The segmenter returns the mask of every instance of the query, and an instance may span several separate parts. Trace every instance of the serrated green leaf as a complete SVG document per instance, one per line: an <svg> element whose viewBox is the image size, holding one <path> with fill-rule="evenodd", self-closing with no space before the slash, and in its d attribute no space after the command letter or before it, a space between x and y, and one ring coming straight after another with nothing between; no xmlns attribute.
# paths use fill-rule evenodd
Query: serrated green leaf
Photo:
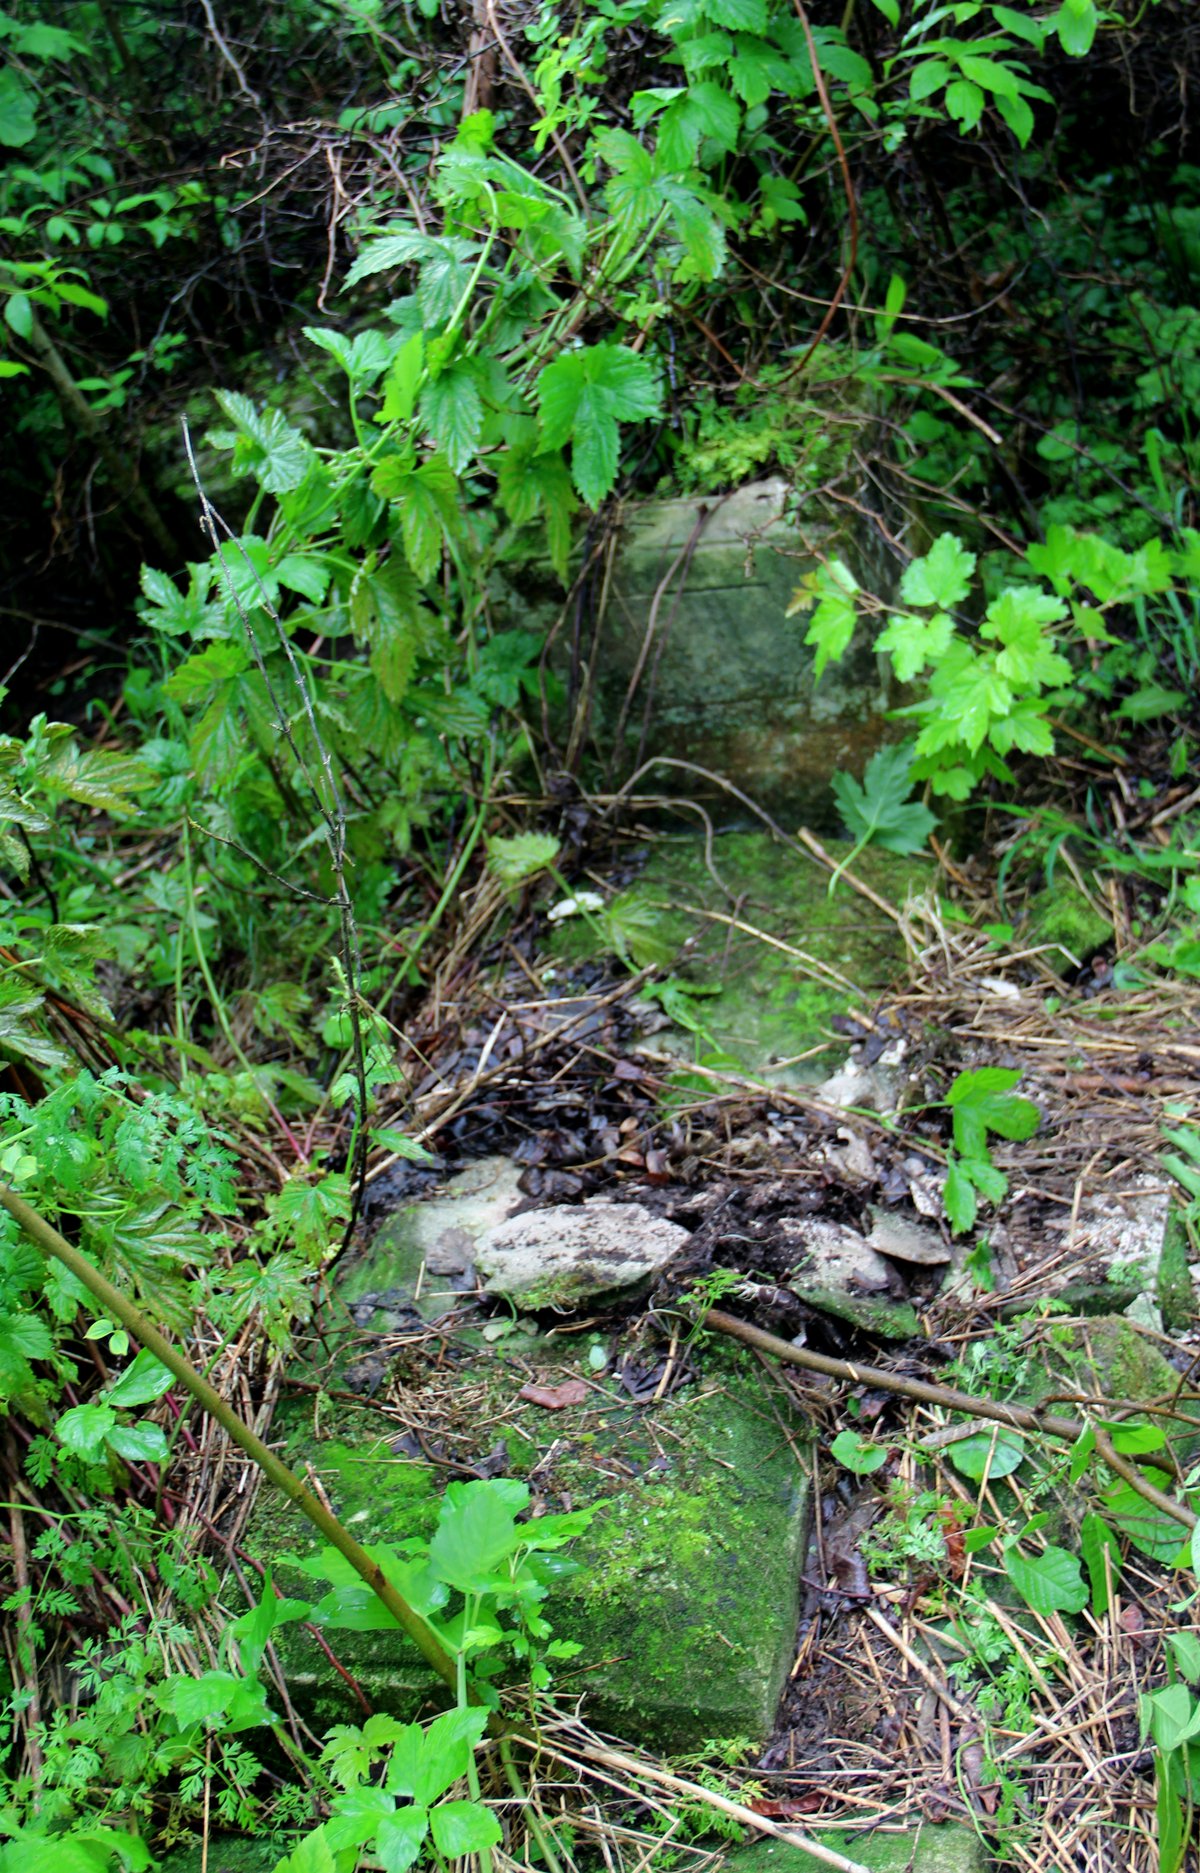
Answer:
<svg viewBox="0 0 1200 1873"><path fill-rule="evenodd" d="M455 472L461 473L473 459L479 444L484 414L476 373L468 362L462 361L443 370L439 376L426 382L420 394L419 407L421 418L428 427L436 445L444 454Z"/></svg>
<svg viewBox="0 0 1200 1873"><path fill-rule="evenodd" d="M907 613L893 615L887 627L875 640L874 648L877 653L887 653L890 657L897 680L903 683L910 682L928 666L937 664L945 654L954 636L954 621L944 612L937 612L928 617Z"/></svg>
<svg viewBox="0 0 1200 1873"><path fill-rule="evenodd" d="M963 1171L958 1161L951 1158L947 1166L947 1172L943 1189L943 1202L946 1214L954 1234L963 1234L973 1226L977 1211L977 1200L975 1188Z"/></svg>
<svg viewBox="0 0 1200 1873"><path fill-rule="evenodd" d="M584 502L597 507L615 483L619 453L619 423L656 416L660 406L660 390L652 365L624 346L604 343L565 353L544 368L536 383L542 445L551 451L570 443L572 478Z"/></svg>
<svg viewBox="0 0 1200 1873"><path fill-rule="evenodd" d="M804 641L807 646L816 647L815 676L819 680L828 663L840 660L852 640L857 618L855 598L860 588L853 574L841 559L833 557L803 578L793 595L784 615L790 617L815 607Z"/></svg>
<svg viewBox="0 0 1200 1873"><path fill-rule="evenodd" d="M560 842L555 835L527 832L491 839L488 843L488 869L507 887L516 886L552 864L560 849Z"/></svg>
<svg viewBox="0 0 1200 1873"><path fill-rule="evenodd" d="M480 1853L503 1840L502 1831L493 1812L481 1802L459 1800L443 1802L430 1812L430 1830L436 1847L445 1860L450 1860L469 1854Z"/></svg>
<svg viewBox="0 0 1200 1873"><path fill-rule="evenodd" d="M222 432L218 446L232 446L232 471L236 476L252 474L266 492L278 495L299 487L306 477L313 459L311 448L301 433L292 426L281 411L269 408L259 412L251 399L239 393L216 390L213 394L218 405L236 428L230 445L226 440L226 432ZM209 440L216 442L218 438L215 433Z"/></svg>

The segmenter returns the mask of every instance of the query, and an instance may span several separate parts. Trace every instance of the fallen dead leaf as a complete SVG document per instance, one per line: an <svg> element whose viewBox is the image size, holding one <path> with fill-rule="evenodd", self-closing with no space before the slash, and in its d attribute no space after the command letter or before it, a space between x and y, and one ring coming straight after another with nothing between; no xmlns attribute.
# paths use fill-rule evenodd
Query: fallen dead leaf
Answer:
<svg viewBox="0 0 1200 1873"><path fill-rule="evenodd" d="M556 1386L544 1386L531 1383L522 1388L518 1396L522 1399L549 1410L559 1410L586 1402L590 1390L586 1383L580 1380L571 1380Z"/></svg>

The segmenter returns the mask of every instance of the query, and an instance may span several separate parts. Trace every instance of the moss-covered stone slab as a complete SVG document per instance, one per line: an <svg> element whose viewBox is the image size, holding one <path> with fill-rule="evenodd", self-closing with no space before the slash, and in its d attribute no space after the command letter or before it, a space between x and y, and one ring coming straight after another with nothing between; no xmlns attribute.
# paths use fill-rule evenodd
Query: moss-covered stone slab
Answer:
<svg viewBox="0 0 1200 1873"><path fill-rule="evenodd" d="M737 1357L721 1382L643 1410L612 1383L592 1385L586 1402L550 1413L518 1397L532 1369L493 1360L458 1375L455 1383L478 1389L480 1452L499 1429L509 1452L508 1473L526 1477L546 1507L601 1505L589 1533L575 1548L581 1571L555 1588L547 1609L556 1635L584 1648L560 1680L565 1693L584 1696L590 1720L635 1741L669 1750L694 1749L710 1738L741 1736L761 1743L771 1731L778 1696L793 1654L808 1505L806 1479L780 1424L777 1396ZM397 1453L397 1437L365 1411L323 1416L317 1437L310 1416L287 1408L273 1427L285 1459L301 1470L308 1463L336 1511L362 1543L393 1543L432 1532L446 1473ZM327 1636L338 1663L375 1709L410 1718L438 1689L423 1662L399 1634L331 1632ZM294 1701L317 1727L362 1715L349 1684L302 1627L287 1627L276 1638ZM320 1545L285 1502L262 1493L247 1543L272 1569L282 1591L311 1600L314 1583L288 1563ZM533 1369L535 1381L560 1383L563 1369ZM805 1431L798 1417L788 1428L793 1441Z"/></svg>
<svg viewBox="0 0 1200 1873"><path fill-rule="evenodd" d="M234 1835L217 1835L205 1843L200 1839L173 1849L159 1858L156 1863L160 1873L272 1873L281 1857L289 1851L291 1843Z"/></svg>
<svg viewBox="0 0 1200 1873"><path fill-rule="evenodd" d="M805 644L809 618L786 613L799 582L833 553L842 557L869 590L888 580L882 565L868 565L867 530L806 525L789 510L790 484L778 477L748 484L726 496L683 497L629 504L622 510L620 544L613 563L593 676L594 712L602 744L619 732L618 768L626 772L647 755L699 761L773 808L830 818L829 775L841 767L860 773L871 753L896 734L885 713L895 704L883 660L873 656L870 632L861 632L847 657L816 677L814 648ZM697 778L664 767L650 777L656 791L694 791ZM631 683L637 684L632 708L625 705Z"/></svg>
<svg viewBox="0 0 1200 1873"><path fill-rule="evenodd" d="M636 881L609 907L612 918L631 932L632 954L637 962L683 957L683 979L699 989L690 1009L699 1031L674 1027L646 1043L657 1050L667 1041L682 1061L721 1052L740 1070L771 1083L802 1085L823 1081L844 1061L847 1051L829 1025L859 999L888 988L903 967L904 951L893 921L842 881L830 896L828 872L763 832L721 834L707 851L701 839L665 840L651 851ZM929 861L868 849L855 858L853 871L884 900L902 908L911 894L928 888L934 875ZM559 925L553 937L554 954L570 962L599 952L597 936L579 919ZM844 857L850 848L830 841L830 856Z"/></svg>
<svg viewBox="0 0 1200 1873"><path fill-rule="evenodd" d="M984 1873L992 1863L983 1841L971 1827L947 1823L898 1833L875 1830L869 1833L823 1832L817 1838L821 1844L874 1873ZM766 1837L730 1852L723 1864L722 1873L828 1873L828 1865L802 1849Z"/></svg>

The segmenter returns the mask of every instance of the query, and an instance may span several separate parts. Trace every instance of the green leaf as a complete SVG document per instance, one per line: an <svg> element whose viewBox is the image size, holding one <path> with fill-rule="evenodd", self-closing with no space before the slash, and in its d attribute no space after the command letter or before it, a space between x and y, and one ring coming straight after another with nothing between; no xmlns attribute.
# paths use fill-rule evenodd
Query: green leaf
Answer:
<svg viewBox="0 0 1200 1873"><path fill-rule="evenodd" d="M1004 1569L1013 1585L1033 1611L1044 1616L1059 1611L1073 1613L1081 1611L1088 1601L1088 1591L1082 1576L1079 1561L1066 1550L1053 1546L1036 1555L1025 1554L1016 1544L1006 1547L1003 1556Z"/></svg>
<svg viewBox="0 0 1200 1873"><path fill-rule="evenodd" d="M386 423L410 421L415 409L417 394L424 372L424 334L417 330L406 340L397 353L386 381L384 399L378 420Z"/></svg>
<svg viewBox="0 0 1200 1873"><path fill-rule="evenodd" d="M434 454L417 466L410 455L387 457L372 473L372 488L397 507L407 561L422 584L432 578L440 563L443 541L457 529L459 519L457 501L458 481L446 457Z"/></svg>
<svg viewBox="0 0 1200 1873"><path fill-rule="evenodd" d="M886 628L875 640L874 651L889 653L897 680L903 683L910 682L929 665L936 665L945 654L954 636L954 622L946 612L937 612L927 618L909 613L894 614Z"/></svg>
<svg viewBox="0 0 1200 1873"><path fill-rule="evenodd" d="M973 1226L977 1211L977 1200L975 1188L956 1159L952 1158L948 1161L946 1178L943 1189L943 1205L954 1234L963 1234Z"/></svg>
<svg viewBox="0 0 1200 1873"><path fill-rule="evenodd" d="M113 1429L108 1439L109 1447L123 1458L132 1462L147 1462L164 1463L170 1454L164 1431L156 1424L142 1423L135 1425L119 1425Z"/></svg>
<svg viewBox="0 0 1200 1873"><path fill-rule="evenodd" d="M869 761L862 782L845 773L834 773L831 783L846 830L859 848L871 842L897 854L911 854L921 850L938 821L924 804L910 802L912 744L898 744L880 749Z"/></svg>
<svg viewBox="0 0 1200 1873"><path fill-rule="evenodd" d="M790 617L816 606L804 640L805 644L816 648L815 676L818 681L829 662L840 660L851 642L857 620L855 597L860 588L853 574L841 559L833 557L802 579L784 614Z"/></svg>
<svg viewBox="0 0 1200 1873"><path fill-rule="evenodd" d="M846 1468L857 1474L871 1474L887 1462L888 1450L865 1439L855 1430L848 1429L839 1433L831 1442L830 1450L835 1459Z"/></svg>
<svg viewBox="0 0 1200 1873"><path fill-rule="evenodd" d="M660 390L655 372L647 361L624 346L604 343L564 353L543 369L536 384L542 445L549 451L571 442L572 477L582 499L594 508L607 496L615 482L619 455L619 423L656 416L660 406Z"/></svg>
<svg viewBox="0 0 1200 1873"><path fill-rule="evenodd" d="M488 869L507 887L514 887L551 865L559 852L561 843L554 835L529 832L503 837L496 837L488 841Z"/></svg>
<svg viewBox="0 0 1200 1873"><path fill-rule="evenodd" d="M116 1412L105 1404L91 1403L75 1407L62 1414L55 1422L55 1432L64 1448L88 1462L97 1462L103 1456L105 1444L118 1423Z"/></svg>
<svg viewBox="0 0 1200 1873"><path fill-rule="evenodd" d="M1040 1123L1040 1112L1031 1100L1013 1096L1011 1090L1021 1079L1020 1070L987 1067L965 1071L956 1076L947 1094L947 1103L952 1110L955 1145L963 1157L987 1158L986 1134L991 1131L1011 1141L1023 1142L1034 1135Z"/></svg>
<svg viewBox="0 0 1200 1873"><path fill-rule="evenodd" d="M448 1484L438 1525L429 1550L429 1562L438 1578L464 1594L489 1590L495 1570L522 1544L523 1532L516 1527L515 1518L529 1503L528 1486L511 1478Z"/></svg>
<svg viewBox="0 0 1200 1873"><path fill-rule="evenodd" d="M414 1805L398 1810L381 1821L375 1839L375 1852L386 1873L403 1873L419 1858L428 1830L428 1816L424 1806Z"/></svg>
<svg viewBox="0 0 1200 1873"><path fill-rule="evenodd" d="M72 741L60 742L38 777L50 797L67 798L117 817L134 817L140 810L130 795L143 791L154 784L156 776L145 762L133 755L93 748L83 751Z"/></svg>
<svg viewBox="0 0 1200 1873"><path fill-rule="evenodd" d="M1146 1501L1130 1484L1119 1480L1101 1494L1104 1506L1117 1527L1139 1551L1160 1562L1173 1566L1188 1565L1190 1561L1190 1547L1178 1522ZM1142 1474L1160 1490L1170 1491L1172 1478L1164 1472L1148 1467Z"/></svg>
<svg viewBox="0 0 1200 1873"><path fill-rule="evenodd" d="M475 372L470 363L463 361L446 368L437 378L428 380L421 392L419 405L421 418L428 427L435 442L456 473L461 473L471 461L477 451L483 424L483 405Z"/></svg>
<svg viewBox="0 0 1200 1873"><path fill-rule="evenodd" d="M278 495L298 488L305 479L313 460L312 450L302 434L291 425L281 411L269 408L259 413L251 399L239 393L218 390L213 392L216 402L235 427L233 432L213 432L208 439L214 446L232 448L232 471L235 476L252 475L267 493Z"/></svg>
<svg viewBox="0 0 1200 1873"><path fill-rule="evenodd" d="M12 147L22 147L32 140L36 131L37 95L22 82L16 71L7 66L0 70L0 144Z"/></svg>
<svg viewBox="0 0 1200 1873"><path fill-rule="evenodd" d="M466 1800L443 1802L430 1812L430 1828L435 1846L445 1860L451 1860L468 1854L481 1853L486 1849L501 1842L503 1834L495 1815L483 1803Z"/></svg>
<svg viewBox="0 0 1200 1873"><path fill-rule="evenodd" d="M1082 1519L1080 1526L1080 1545L1083 1562L1088 1574L1091 1592L1091 1611L1098 1620L1107 1613L1110 1603L1109 1580L1114 1588L1119 1581L1121 1569L1120 1545L1115 1534L1103 1518L1090 1511ZM1107 1572L1105 1560L1106 1553L1108 1557Z"/></svg>
<svg viewBox="0 0 1200 1873"><path fill-rule="evenodd" d="M956 536L945 532L937 538L928 554L911 562L901 578L901 595L907 604L936 606L948 610L966 599L977 561L974 554L966 550Z"/></svg>
<svg viewBox="0 0 1200 1873"><path fill-rule="evenodd" d="M1099 15L1093 0L1083 0L1083 4L1071 4L1069 0L1064 0L1054 20L1055 28L1062 48L1070 57L1084 57L1091 50L1099 23Z"/></svg>
<svg viewBox="0 0 1200 1873"><path fill-rule="evenodd" d="M1011 1474L1018 1468L1026 1453L1023 1438L1015 1432L999 1429L995 1432L982 1432L949 1445L946 1454L959 1472L973 1481L997 1480Z"/></svg>
<svg viewBox="0 0 1200 1873"><path fill-rule="evenodd" d="M6 299L4 307L4 318L9 327L21 338L29 340L33 327L33 313L32 302L26 293L13 293Z"/></svg>
<svg viewBox="0 0 1200 1873"><path fill-rule="evenodd" d="M151 1402L164 1394L173 1382L172 1374L148 1349L141 1349L131 1363L105 1391L104 1400L109 1405L130 1408Z"/></svg>
<svg viewBox="0 0 1200 1873"><path fill-rule="evenodd" d="M273 1873L342 1873L328 1838L327 1824L323 1824L309 1833L285 1856L276 1863Z"/></svg>

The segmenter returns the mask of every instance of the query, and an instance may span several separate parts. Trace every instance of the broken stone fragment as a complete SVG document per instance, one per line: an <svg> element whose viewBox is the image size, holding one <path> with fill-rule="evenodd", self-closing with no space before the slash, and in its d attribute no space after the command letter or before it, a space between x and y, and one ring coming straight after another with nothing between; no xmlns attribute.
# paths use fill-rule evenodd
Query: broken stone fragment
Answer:
<svg viewBox="0 0 1200 1873"><path fill-rule="evenodd" d="M689 1232L635 1203L621 1204L591 1198L578 1205L557 1205L524 1213L492 1227L476 1244L475 1260L486 1292L510 1298L526 1309L571 1309L599 1296L638 1285L657 1273L689 1241Z"/></svg>

